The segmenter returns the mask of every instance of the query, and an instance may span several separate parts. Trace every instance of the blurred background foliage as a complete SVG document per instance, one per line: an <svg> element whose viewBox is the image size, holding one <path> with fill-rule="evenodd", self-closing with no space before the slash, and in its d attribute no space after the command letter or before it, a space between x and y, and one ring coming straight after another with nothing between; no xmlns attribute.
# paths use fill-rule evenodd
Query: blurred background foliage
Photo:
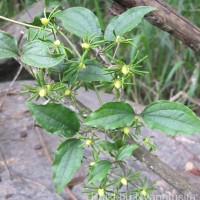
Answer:
<svg viewBox="0 0 200 200"><path fill-rule="evenodd" d="M30 5L36 1L34 0L0 0L0 11L1 15L5 16L6 17L13 17L17 15L22 9L25 9Z"/></svg>
<svg viewBox="0 0 200 200"><path fill-rule="evenodd" d="M148 58L143 64L143 69L150 73L146 75L133 77L132 81L135 85L129 85L126 89L126 93L128 97L138 103L147 104L159 99L172 99L177 100L188 105L194 109L197 109L200 96L200 86L199 82L200 74L200 64L198 58L192 50L182 44L177 40L175 38L153 26L144 20L140 26L127 36L132 38L140 51L140 56L143 57L148 54ZM108 8L111 6L112 0L65 0L63 1L71 6L81 6L86 7L95 12L99 19L102 27L104 29L106 25L113 16L109 13ZM172 6L177 11L197 25L200 26L200 22L199 18L200 14L200 0L165 0L165 2ZM33 0L0 0L0 8L1 14L8 17L12 17L18 14L21 10L26 8L35 1ZM125 58L127 63L133 58L137 50L132 47L123 46L123 47L117 56Z"/></svg>

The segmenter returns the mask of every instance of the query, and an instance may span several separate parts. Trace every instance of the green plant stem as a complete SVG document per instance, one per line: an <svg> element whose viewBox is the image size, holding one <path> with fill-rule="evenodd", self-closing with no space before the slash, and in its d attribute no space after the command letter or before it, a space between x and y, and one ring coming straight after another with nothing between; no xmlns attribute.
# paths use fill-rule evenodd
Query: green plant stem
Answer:
<svg viewBox="0 0 200 200"><path fill-rule="evenodd" d="M66 37L64 33L60 31L57 32L63 37L73 50L80 59L81 57L80 53L79 53L74 45L69 39L70 38Z"/></svg>
<svg viewBox="0 0 200 200"><path fill-rule="evenodd" d="M113 59L116 57L118 49L119 49L120 43L118 43L113 56Z"/></svg>
<svg viewBox="0 0 200 200"><path fill-rule="evenodd" d="M100 94L97 88L93 82L93 86L95 90L95 92L97 96L98 100L101 106L103 103L103 102L101 98Z"/></svg>
<svg viewBox="0 0 200 200"><path fill-rule="evenodd" d="M40 29L41 27L36 26L29 24L28 24L14 20L1 16L0 15L0 19L11 22L17 24L27 27L36 29ZM50 31L52 30L47 30Z"/></svg>

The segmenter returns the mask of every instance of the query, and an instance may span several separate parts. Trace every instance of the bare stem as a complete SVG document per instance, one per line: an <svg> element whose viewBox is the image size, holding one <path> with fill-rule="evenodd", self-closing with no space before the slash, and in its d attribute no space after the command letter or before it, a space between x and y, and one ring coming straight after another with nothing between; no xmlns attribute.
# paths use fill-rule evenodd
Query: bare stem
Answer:
<svg viewBox="0 0 200 200"><path fill-rule="evenodd" d="M40 29L41 27L36 26L29 24L28 24L21 22L11 19L1 16L0 15L0 19L11 22L17 24L27 27L36 29Z"/></svg>
<svg viewBox="0 0 200 200"><path fill-rule="evenodd" d="M118 43L114 53L113 58L115 58L120 45L120 43Z"/></svg>
<svg viewBox="0 0 200 200"><path fill-rule="evenodd" d="M69 39L67 36L66 38L66 36L63 32L59 31L57 32L63 37L73 50L80 59L81 57L80 53L79 53L74 45Z"/></svg>
<svg viewBox="0 0 200 200"><path fill-rule="evenodd" d="M95 90L95 92L97 96L98 100L101 106L103 103L103 102L101 98L100 94L96 86L95 85L94 83L93 86Z"/></svg>

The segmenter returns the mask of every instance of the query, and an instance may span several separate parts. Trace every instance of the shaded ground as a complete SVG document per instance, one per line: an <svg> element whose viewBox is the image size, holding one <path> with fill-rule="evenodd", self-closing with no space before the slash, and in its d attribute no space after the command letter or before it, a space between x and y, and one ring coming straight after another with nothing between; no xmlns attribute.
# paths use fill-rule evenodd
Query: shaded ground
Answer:
<svg viewBox="0 0 200 200"><path fill-rule="evenodd" d="M4 82L10 80L12 80L15 76L17 73L20 67L19 63L13 59L7 59L5 64L4 60L0 60L0 82ZM33 80L32 76L23 68L18 78L18 80Z"/></svg>
<svg viewBox="0 0 200 200"><path fill-rule="evenodd" d="M0 102L3 100L2 110L0 112L0 199L19 200L49 200L70 199L69 192L65 192L60 196L55 193L51 175L51 163L45 150L48 150L52 158L55 150L59 142L62 138L57 136L53 136L49 134L44 134L38 127L35 131L33 127L33 120L28 111L25 105L26 97L19 94L21 86L17 82L4 99L3 98L5 91L9 84L7 83L0 83ZM179 136L175 138L167 137L157 131L152 132L148 129L144 129L143 134L155 136L155 140L158 145L158 150L155 154L159 156L159 158L190 179L200 185L200 172L197 168L200 167L200 147L199 143L200 139L200 135L197 134L192 136ZM141 170L143 175L148 177L152 181L157 181L156 185L159 189L154 194L176 194L176 191L174 190L166 183L149 170L142 164L132 159L126 166L137 170ZM94 109L99 106L94 91L86 92L81 89L78 98L84 103ZM72 187L72 191L76 196L78 200L85 200L88 198L83 194L81 193L82 189L81 184L76 184ZM84 163L75 177L83 176L85 173ZM112 95L105 94L102 99L105 101L112 100ZM134 105L139 111L143 107ZM86 155L90 155L90 151L86 151ZM47 149L44 148L43 143L44 141ZM45 141L41 140L42 137Z"/></svg>

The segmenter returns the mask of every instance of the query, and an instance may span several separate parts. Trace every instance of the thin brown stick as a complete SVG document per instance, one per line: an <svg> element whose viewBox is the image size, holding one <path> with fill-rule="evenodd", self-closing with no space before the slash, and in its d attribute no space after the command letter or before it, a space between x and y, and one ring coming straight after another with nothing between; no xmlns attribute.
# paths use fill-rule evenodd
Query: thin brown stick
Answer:
<svg viewBox="0 0 200 200"><path fill-rule="evenodd" d="M6 170L11 180L13 178L12 174L7 163L6 159L4 155L4 153L0 145L0 151L4 164Z"/></svg>
<svg viewBox="0 0 200 200"><path fill-rule="evenodd" d="M44 152L46 156L50 163L51 165L52 161L52 158L50 154L48 149L47 148L44 137L43 136L38 127L35 126L35 129L38 136L41 144L44 150Z"/></svg>

